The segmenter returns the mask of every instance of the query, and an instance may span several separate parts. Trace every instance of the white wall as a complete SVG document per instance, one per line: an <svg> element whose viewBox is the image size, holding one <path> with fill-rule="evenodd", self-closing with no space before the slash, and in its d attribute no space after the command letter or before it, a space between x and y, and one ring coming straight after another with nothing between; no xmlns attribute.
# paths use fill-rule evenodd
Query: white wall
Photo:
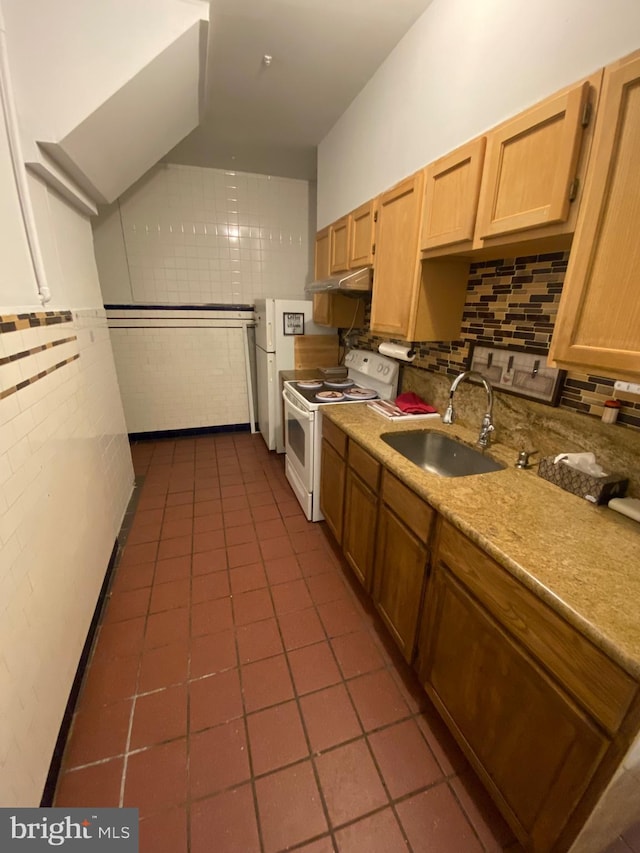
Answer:
<svg viewBox="0 0 640 853"><path fill-rule="evenodd" d="M36 299L37 293L35 277L29 255L28 245L21 217L20 206L16 190L14 174L9 152L8 139L5 125L1 118L2 114L2 101L0 97L0 224L2 236L2 252L0 256L0 303L4 302L17 305L22 301L31 305Z"/></svg>
<svg viewBox="0 0 640 853"><path fill-rule="evenodd" d="M494 0L434 0L324 139L318 148L318 229L327 224L453 148L539 100L617 58L640 47L640 4L635 0Z"/></svg>
<svg viewBox="0 0 640 853"><path fill-rule="evenodd" d="M53 296L46 310L73 309L71 322L0 332L0 665L0 805L33 806L39 803L66 702L106 568L132 488L133 471L93 253L90 223L34 179L30 183L43 257ZM0 232L4 236L0 262L0 315L9 317L19 311L42 312L37 295L6 144L6 130L0 110ZM80 356L16 391L15 385L75 356ZM36 353L27 351L68 338L72 339Z"/></svg>
<svg viewBox="0 0 640 853"><path fill-rule="evenodd" d="M152 170L116 203L102 210L94 225L94 244L103 297L106 305L240 305L252 307L257 298L304 299L304 284L311 278L313 237L315 230L315 186L302 180L163 163ZM127 325L156 325L155 329L110 329L129 433L242 424L250 422L245 357L243 322L234 322L234 312L205 312L196 324L208 327L188 330L179 328L187 314L168 311L159 321L133 320ZM185 385L184 376L198 379Z"/></svg>
<svg viewBox="0 0 640 853"><path fill-rule="evenodd" d="M20 107L21 133L27 161L36 157L35 140L56 141L64 137L198 20L208 18L208 3L182 0L100 0L96 2L80 2L76 0L2 0L15 95Z"/></svg>
<svg viewBox="0 0 640 853"><path fill-rule="evenodd" d="M259 297L303 298L304 283L310 278L314 223L310 221L310 185L307 181L165 163L152 170L119 200L119 204L108 207L94 223L95 252L105 304L138 303L175 304L251 304Z"/></svg>
<svg viewBox="0 0 640 853"><path fill-rule="evenodd" d="M29 192L36 221L40 246L46 269L47 281L52 297L45 310L52 310L71 307L78 308L91 307L103 308L93 245L90 219L81 215L37 177L30 174L28 178Z"/></svg>
<svg viewBox="0 0 640 853"><path fill-rule="evenodd" d="M169 310L150 312L153 318L140 317L140 312L113 312L124 317L132 313L136 319L110 320L110 332L128 432L134 433L246 424L250 422L247 376L246 327L253 319L253 311L239 312L199 311L175 313Z"/></svg>

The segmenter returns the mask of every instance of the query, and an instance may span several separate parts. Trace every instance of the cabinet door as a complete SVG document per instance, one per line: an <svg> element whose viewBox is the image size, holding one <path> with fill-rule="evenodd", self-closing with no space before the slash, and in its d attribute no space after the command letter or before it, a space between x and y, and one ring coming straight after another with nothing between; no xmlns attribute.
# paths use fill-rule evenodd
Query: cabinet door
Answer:
<svg viewBox="0 0 640 853"><path fill-rule="evenodd" d="M604 82L586 183L549 357L562 366L577 366L606 371L606 375L637 379L640 374L640 289L638 283L640 264L640 79L640 54L636 53L630 58L605 69Z"/></svg>
<svg viewBox="0 0 640 853"><path fill-rule="evenodd" d="M375 263L375 281L373 290L370 327L372 331L400 338L412 340L415 325L419 286L418 265L418 249L423 193L423 171L403 181L380 197L377 228Z"/></svg>
<svg viewBox="0 0 640 853"><path fill-rule="evenodd" d="M426 628L420 675L426 689L520 839L536 851L549 851L580 798L607 748L608 741L522 648L518 646L449 573L440 562L430 579L424 618Z"/></svg>
<svg viewBox="0 0 640 853"><path fill-rule="evenodd" d="M346 559L364 588L370 592L374 564L378 497L349 467L346 477L345 506L343 541L343 551Z"/></svg>
<svg viewBox="0 0 640 853"><path fill-rule="evenodd" d="M331 294L327 293L317 293L313 295L313 320L317 325L331 326L332 308Z"/></svg>
<svg viewBox="0 0 640 853"><path fill-rule="evenodd" d="M345 216L331 225L329 229L330 251L330 273L333 274L348 270L349 266L349 250L350 220L349 216Z"/></svg>
<svg viewBox="0 0 640 853"><path fill-rule="evenodd" d="M329 227L317 232L315 243L314 266L314 276L315 280L322 280L328 278L329 274ZM329 294L323 293L313 294L313 319L317 324L331 326L331 321L330 312L331 304Z"/></svg>
<svg viewBox="0 0 640 853"><path fill-rule="evenodd" d="M426 168L423 218L421 242L421 249L425 250L473 240L486 142L486 137L481 137L470 142L431 164Z"/></svg>
<svg viewBox="0 0 640 853"><path fill-rule="evenodd" d="M350 213L351 223L349 253L349 265L351 269L355 269L373 264L373 256L375 237L375 201L371 200Z"/></svg>
<svg viewBox="0 0 640 853"><path fill-rule="evenodd" d="M329 227L323 229L316 233L314 263L314 276L315 280L320 280L328 278L330 273L329 266Z"/></svg>
<svg viewBox="0 0 640 853"><path fill-rule="evenodd" d="M319 325L329 326L337 328L351 329L360 328L364 325L364 318L365 308L364 301L338 293L328 293L314 293L313 302L313 321Z"/></svg>
<svg viewBox="0 0 640 853"><path fill-rule="evenodd" d="M346 462L329 442L323 438L322 445L321 467L320 506L326 522L338 543L342 543L343 525L344 495L346 468Z"/></svg>
<svg viewBox="0 0 640 853"><path fill-rule="evenodd" d="M407 661L412 661L415 644L428 553L427 549L390 509L384 502L380 507L378 519L378 529L374 584L374 602L380 614Z"/></svg>
<svg viewBox="0 0 640 853"><path fill-rule="evenodd" d="M477 234L481 239L565 221L569 217L571 188L576 172L583 132L585 109L589 95L589 84L585 82L530 109L488 134L487 147L478 215Z"/></svg>

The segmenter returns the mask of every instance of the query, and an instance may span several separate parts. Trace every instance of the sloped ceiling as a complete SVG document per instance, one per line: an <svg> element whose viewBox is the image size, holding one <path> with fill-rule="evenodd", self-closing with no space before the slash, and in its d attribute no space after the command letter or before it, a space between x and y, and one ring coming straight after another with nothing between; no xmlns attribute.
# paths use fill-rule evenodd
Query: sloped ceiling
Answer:
<svg viewBox="0 0 640 853"><path fill-rule="evenodd" d="M201 81L206 45L206 25L202 21L195 24L69 133L57 142L39 142L40 147L75 180L89 196L100 203L111 203L157 162L179 140L185 137L199 124L202 90Z"/></svg>
<svg viewBox="0 0 640 853"><path fill-rule="evenodd" d="M309 179L315 179L317 146L403 36L426 9L432 0L257 0L211 0L205 112L199 127L167 155L166 162L235 169ZM269 66L263 62L264 54L273 57Z"/></svg>
<svg viewBox="0 0 640 853"><path fill-rule="evenodd" d="M19 122L22 153L27 166L85 212L96 212L96 204L114 199L195 128L200 120L205 78L206 34L209 5L205 0L101 0L92 3L69 0L1 0L12 90Z"/></svg>
<svg viewBox="0 0 640 853"><path fill-rule="evenodd" d="M229 168L314 180L317 145L432 0L214 0L102 0L96 5L64 0L0 0L7 9L8 42L27 166L88 213L99 204L113 201L159 160L210 167Z"/></svg>

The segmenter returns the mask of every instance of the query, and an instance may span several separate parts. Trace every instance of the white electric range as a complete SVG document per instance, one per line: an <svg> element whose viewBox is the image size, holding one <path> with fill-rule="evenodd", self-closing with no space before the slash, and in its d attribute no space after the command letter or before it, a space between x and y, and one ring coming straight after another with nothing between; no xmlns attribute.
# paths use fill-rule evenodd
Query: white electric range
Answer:
<svg viewBox="0 0 640 853"><path fill-rule="evenodd" d="M286 465L286 476L307 518L311 521L319 521L324 518L320 509L320 485L322 430L322 407L328 404L347 404L378 398L389 400L397 396L399 366L395 360L364 350L350 350L345 357L348 378L314 383L308 380L303 382L286 381L283 388Z"/></svg>

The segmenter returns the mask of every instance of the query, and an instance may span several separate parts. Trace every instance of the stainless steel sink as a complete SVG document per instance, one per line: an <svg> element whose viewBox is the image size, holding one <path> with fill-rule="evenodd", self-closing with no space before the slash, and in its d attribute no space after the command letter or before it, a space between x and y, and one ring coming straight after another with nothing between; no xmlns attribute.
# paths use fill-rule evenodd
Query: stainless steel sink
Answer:
<svg viewBox="0 0 640 853"><path fill-rule="evenodd" d="M506 466L481 452L441 433L422 430L382 434L381 439L406 458L426 471L446 477L457 477L492 472L504 469Z"/></svg>

